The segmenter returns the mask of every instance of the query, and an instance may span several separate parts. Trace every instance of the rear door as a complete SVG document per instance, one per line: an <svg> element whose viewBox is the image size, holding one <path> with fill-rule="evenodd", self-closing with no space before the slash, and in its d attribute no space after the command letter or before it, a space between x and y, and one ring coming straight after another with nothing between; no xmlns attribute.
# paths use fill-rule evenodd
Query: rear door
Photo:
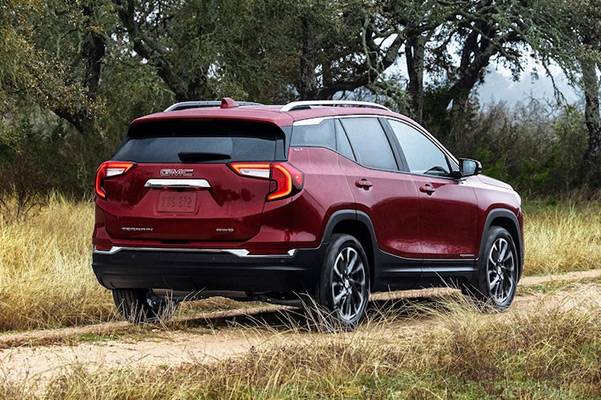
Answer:
<svg viewBox="0 0 601 400"><path fill-rule="evenodd" d="M272 184L270 180L239 175L230 167L229 163L246 163L250 166L273 162L284 154L284 133L275 125L253 122L209 120L165 120L145 122L132 126L125 141L113 157L114 161L130 161L137 164L126 174L107 179L103 183L106 192L105 219L108 232L116 238L161 240L167 243L193 241L236 241L247 240L259 231L264 202Z"/></svg>
<svg viewBox="0 0 601 400"><path fill-rule="evenodd" d="M400 161L395 158L391 145L379 119L374 117L360 117L356 118L341 118L337 123L337 130L342 133L338 138L342 146L348 140L352 149L352 154L356 162L341 157L340 165L347 178L359 210L368 214L373 223L379 247L387 253L412 259L419 258L421 251L419 239L419 212L417 191L411 176L400 172L398 165ZM383 268L394 270L400 267L400 271L415 267L415 263L407 260L406 265L388 265Z"/></svg>

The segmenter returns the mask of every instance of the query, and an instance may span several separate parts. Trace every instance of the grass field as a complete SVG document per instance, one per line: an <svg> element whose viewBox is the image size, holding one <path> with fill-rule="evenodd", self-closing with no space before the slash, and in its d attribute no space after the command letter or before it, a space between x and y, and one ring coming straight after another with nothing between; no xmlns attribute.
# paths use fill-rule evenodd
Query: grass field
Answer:
<svg viewBox="0 0 601 400"><path fill-rule="evenodd" d="M524 271L526 275L548 274L579 270L584 270L601 268L601 202L547 204L543 202L527 202L524 206L525 219L524 223L525 257L525 266Z"/></svg>
<svg viewBox="0 0 601 400"><path fill-rule="evenodd" d="M18 220L5 219L0 213L0 331L23 330L77 325L109 320L117 318L110 293L99 285L91 270L91 235L93 227L93 205L88 202L71 202L55 194L48 203L26 219ZM561 203L554 205L542 203L526 203L525 208L525 234L526 252L525 275L542 274L597 268L601 268L601 206L597 203Z"/></svg>
<svg viewBox="0 0 601 400"><path fill-rule="evenodd" d="M126 366L116 369L78 365L50 382L49 386L41 391L35 383L0 384L0 398L8 400L27 398L52 399L210 399L358 399L587 399L598 398L601 393L601 311L598 306L577 307L566 310L563 303L542 303L542 307L527 307L518 312L487 315L478 313L460 301L450 300L446 303L417 310L428 325L409 334L391 332L384 341L381 335L371 335L375 330L388 328L394 321L394 314L381 316L364 324L353 334L307 334L304 342L290 340L281 345L268 345L254 349L242 357L213 363L193 363L176 366L153 368L131 368ZM576 301L587 302L580 295Z"/></svg>
<svg viewBox="0 0 601 400"><path fill-rule="evenodd" d="M29 215L27 219L19 220L7 220L0 217L0 331L59 327L105 321L116 317L110 293L100 286L91 270L91 237L94 221L92 204L85 202L70 202L59 196L54 196L50 200L49 204Z"/></svg>

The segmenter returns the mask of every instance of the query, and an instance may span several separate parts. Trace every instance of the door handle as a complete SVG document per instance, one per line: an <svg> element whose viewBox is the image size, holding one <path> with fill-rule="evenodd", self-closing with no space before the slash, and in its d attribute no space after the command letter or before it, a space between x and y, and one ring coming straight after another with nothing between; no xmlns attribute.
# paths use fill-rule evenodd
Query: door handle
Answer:
<svg viewBox="0 0 601 400"><path fill-rule="evenodd" d="M373 183L365 179L363 179L356 181L355 184L358 187L368 190L373 186Z"/></svg>
<svg viewBox="0 0 601 400"><path fill-rule="evenodd" d="M431 184L425 184L419 188L420 192L427 193L425 194L431 195L436 191L434 187L433 188Z"/></svg>

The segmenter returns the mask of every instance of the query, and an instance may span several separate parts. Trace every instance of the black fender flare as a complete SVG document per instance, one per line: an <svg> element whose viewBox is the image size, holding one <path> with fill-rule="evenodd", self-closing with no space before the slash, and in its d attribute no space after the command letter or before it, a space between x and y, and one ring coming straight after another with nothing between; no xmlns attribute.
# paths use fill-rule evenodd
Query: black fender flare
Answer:
<svg viewBox="0 0 601 400"><path fill-rule="evenodd" d="M519 265L518 278L521 276L524 263L524 247L522 233L517 216L510 210L501 208L497 208L490 211L487 216L482 232L478 261L482 257L487 238L486 233L496 218L502 218L510 220L515 231L509 233L511 234L515 233L516 237L516 246L519 253Z"/></svg>
<svg viewBox="0 0 601 400"><path fill-rule="evenodd" d="M363 223L368 229L372 243L371 243L374 248L378 248L377 241L373 224L369 216L364 212L351 209L344 209L334 212L330 217L325 228L322 240L322 245L330 241L335 227L338 223L349 220Z"/></svg>
<svg viewBox="0 0 601 400"><path fill-rule="evenodd" d="M352 209L342 209L333 213L328 220L322 237L321 248L326 248L333 236L335 227L341 222L350 221L362 223L367 229L371 247L371 258L368 249L365 249L371 262L370 271L372 278L376 278L378 268L380 251L375 233L374 226L369 215L364 212Z"/></svg>

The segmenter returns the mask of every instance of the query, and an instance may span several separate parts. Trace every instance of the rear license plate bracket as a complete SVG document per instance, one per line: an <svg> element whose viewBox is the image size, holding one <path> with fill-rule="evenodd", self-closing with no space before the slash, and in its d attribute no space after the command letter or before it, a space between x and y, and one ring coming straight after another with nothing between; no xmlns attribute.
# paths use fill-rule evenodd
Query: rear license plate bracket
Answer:
<svg viewBox="0 0 601 400"><path fill-rule="evenodd" d="M191 213L195 212L196 206L196 199L197 195L195 191L171 191L168 190L159 192L159 199L157 209L159 212L182 213Z"/></svg>

